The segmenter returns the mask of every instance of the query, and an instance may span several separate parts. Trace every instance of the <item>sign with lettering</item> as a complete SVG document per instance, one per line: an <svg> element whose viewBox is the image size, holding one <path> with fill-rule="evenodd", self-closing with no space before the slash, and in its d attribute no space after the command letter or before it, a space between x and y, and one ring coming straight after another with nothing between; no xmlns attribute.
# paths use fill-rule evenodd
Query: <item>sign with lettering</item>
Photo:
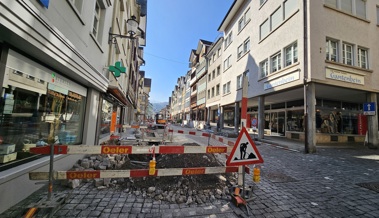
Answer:
<svg viewBox="0 0 379 218"><path fill-rule="evenodd" d="M283 85L294 81L299 80L300 76L298 70L297 72L291 73L287 75L280 77L276 79L271 80L264 83L264 90L270 89L275 87Z"/></svg>
<svg viewBox="0 0 379 218"><path fill-rule="evenodd" d="M370 102L368 103L364 103L363 106L363 112L364 110L363 114L366 115L376 115L376 106L375 108L376 103L374 102Z"/></svg>
<svg viewBox="0 0 379 218"><path fill-rule="evenodd" d="M131 154L132 149L131 146L102 146L101 153L102 154Z"/></svg>
<svg viewBox="0 0 379 218"><path fill-rule="evenodd" d="M350 73L343 71L335 69L332 69L326 68L326 78L330 79L337 80L344 82L351 83L355 84L364 85L364 76L359 75Z"/></svg>

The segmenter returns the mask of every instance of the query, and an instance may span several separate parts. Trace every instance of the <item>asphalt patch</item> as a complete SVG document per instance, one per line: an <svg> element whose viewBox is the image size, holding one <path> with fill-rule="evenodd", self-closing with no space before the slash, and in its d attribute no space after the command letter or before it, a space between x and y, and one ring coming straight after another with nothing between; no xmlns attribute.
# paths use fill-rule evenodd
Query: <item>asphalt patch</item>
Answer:
<svg viewBox="0 0 379 218"><path fill-rule="evenodd" d="M267 173L262 174L262 177L265 178L274 183L279 183L294 182L299 181L295 179L282 173L278 172L269 172Z"/></svg>
<svg viewBox="0 0 379 218"><path fill-rule="evenodd" d="M379 193L379 182L370 182L366 183L359 183L355 185L357 185L367 189L369 189Z"/></svg>

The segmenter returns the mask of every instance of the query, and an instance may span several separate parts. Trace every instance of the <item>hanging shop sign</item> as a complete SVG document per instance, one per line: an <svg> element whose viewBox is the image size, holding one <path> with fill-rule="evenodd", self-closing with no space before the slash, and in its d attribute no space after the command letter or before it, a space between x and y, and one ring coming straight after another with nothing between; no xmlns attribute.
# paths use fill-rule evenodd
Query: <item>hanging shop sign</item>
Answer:
<svg viewBox="0 0 379 218"><path fill-rule="evenodd" d="M121 73L126 73L126 67L123 67L121 62L119 61L117 61L113 67L112 65L108 67L109 71L113 72L114 76L116 77L120 77Z"/></svg>

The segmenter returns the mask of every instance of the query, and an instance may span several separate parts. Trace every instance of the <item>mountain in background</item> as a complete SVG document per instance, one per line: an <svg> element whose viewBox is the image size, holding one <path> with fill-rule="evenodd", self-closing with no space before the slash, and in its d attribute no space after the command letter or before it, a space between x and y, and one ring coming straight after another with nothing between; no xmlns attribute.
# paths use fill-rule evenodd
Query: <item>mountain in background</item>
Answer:
<svg viewBox="0 0 379 218"><path fill-rule="evenodd" d="M166 107L167 104L168 106L168 102L161 102L157 103L151 103L153 107L152 110L153 108L154 113L158 113L162 108Z"/></svg>

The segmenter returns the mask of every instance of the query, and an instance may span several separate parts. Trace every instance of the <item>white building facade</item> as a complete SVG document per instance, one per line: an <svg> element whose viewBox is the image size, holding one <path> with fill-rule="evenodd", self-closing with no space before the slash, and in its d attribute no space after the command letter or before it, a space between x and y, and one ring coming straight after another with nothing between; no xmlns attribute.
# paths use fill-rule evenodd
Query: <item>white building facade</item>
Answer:
<svg viewBox="0 0 379 218"><path fill-rule="evenodd" d="M221 99L225 121L238 127L240 118L239 111L242 92L240 76L245 73L249 79L248 92L248 120L258 119L259 138L263 138L265 134L285 135L289 138L305 140L307 149L313 151L317 143L334 141L336 142L363 141L367 131L369 138L369 144L375 147L378 143L378 117L376 111L371 111L366 117L365 112L367 103L377 108L378 94L378 64L373 61L378 55L377 7L379 0L338 0L312 1L306 0L260 1L238 0L235 1L219 27L219 31L224 32L223 71L223 94ZM247 122L247 127L251 127L251 123ZM233 116L234 122L230 121Z"/></svg>
<svg viewBox="0 0 379 218"><path fill-rule="evenodd" d="M116 97L104 104L104 99L111 86L109 65L118 59L118 56L110 55L109 50L113 53L117 49L109 42L115 4L115 0L99 0L91 1L77 0L57 1L22 0L18 1L0 0L0 81L2 88L0 103L0 146L7 148L6 152L1 153L0 174L0 191L3 195L0 199L0 213L42 187L29 179L28 175L29 171L48 171L49 157L33 155L28 152L28 148L53 143L59 144L78 145L82 144L91 145L98 143L102 129L102 112L113 113L115 108L114 103L118 101ZM54 159L54 170L69 170L81 156L75 155L56 155ZM132 14L131 3L126 1L116 1L129 8L123 8ZM136 60L140 63L127 62L135 69L137 75L141 60ZM134 0L135 7L138 13L140 8ZM121 90L126 88L121 84Z"/></svg>

